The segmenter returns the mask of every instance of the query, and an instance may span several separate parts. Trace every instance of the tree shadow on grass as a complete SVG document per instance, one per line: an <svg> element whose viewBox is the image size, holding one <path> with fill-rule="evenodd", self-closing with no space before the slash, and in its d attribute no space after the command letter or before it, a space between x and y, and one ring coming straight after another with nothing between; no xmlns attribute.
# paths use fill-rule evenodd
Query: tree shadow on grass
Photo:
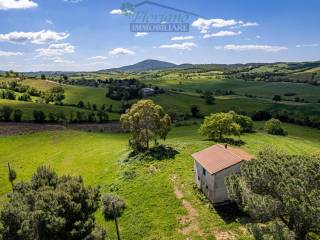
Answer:
<svg viewBox="0 0 320 240"><path fill-rule="evenodd" d="M226 138L221 138L223 139L217 138L213 138L215 139L205 139L207 140L214 141L218 143L231 144L229 145L240 146L245 145L245 142L244 141L240 139Z"/></svg>
<svg viewBox="0 0 320 240"><path fill-rule="evenodd" d="M239 222L243 224L246 223L252 222L252 220L249 215L248 215L241 210L237 205L236 203L231 202L223 205L215 206L214 207L214 208L220 217L228 224L235 222Z"/></svg>
<svg viewBox="0 0 320 240"><path fill-rule="evenodd" d="M129 153L128 157L126 160L127 162L132 161L146 161L161 160L165 160L174 159L175 157L179 152L170 146L162 145L157 145L143 152L133 152Z"/></svg>

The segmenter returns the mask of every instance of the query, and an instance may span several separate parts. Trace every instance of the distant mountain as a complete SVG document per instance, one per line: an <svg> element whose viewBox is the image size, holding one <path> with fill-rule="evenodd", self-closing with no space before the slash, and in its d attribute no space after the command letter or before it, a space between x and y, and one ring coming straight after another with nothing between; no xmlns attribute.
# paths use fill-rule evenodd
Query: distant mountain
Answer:
<svg viewBox="0 0 320 240"><path fill-rule="evenodd" d="M178 65L168 62L157 60L148 59L137 63L135 64L112 69L102 70L99 72L112 71L141 71L154 70L161 69L174 68L178 66Z"/></svg>

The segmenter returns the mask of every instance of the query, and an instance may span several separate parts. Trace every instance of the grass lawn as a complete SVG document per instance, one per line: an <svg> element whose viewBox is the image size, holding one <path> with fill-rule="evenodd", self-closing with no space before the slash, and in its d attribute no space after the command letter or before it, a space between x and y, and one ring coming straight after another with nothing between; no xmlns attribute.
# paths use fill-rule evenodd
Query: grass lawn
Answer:
<svg viewBox="0 0 320 240"><path fill-rule="evenodd" d="M173 146L180 152L175 159L159 161L131 163L124 163L120 160L128 153L127 134L110 134L69 131L44 132L18 136L0 137L0 206L5 200L5 193L11 190L7 178L7 172L6 165L8 161L17 172L18 180L28 180L39 164L51 165L60 174L82 175L86 184L95 185L100 185L102 193L109 192L112 188L127 202L127 208L119 220L122 239L217 239L222 235L232 236L236 239L253 239L244 227L243 223L246 219L232 214L227 216L213 209L198 191L194 188L193 169L193 161L190 154L209 146L214 143L205 140L197 132L198 125L174 128L169 135L167 143ZM246 134L240 137L247 143L242 147L254 154L263 146L267 144L272 144L284 151L293 154L298 153L305 154L320 150L320 131L313 129L286 124L283 127L289 132L289 136L283 137L268 135L260 131L252 134ZM105 222L99 210L97 214L97 221L107 229L111 239L115 239L115 230L113 222ZM132 172L134 177L129 179L124 177L124 172ZM257 129L261 128L263 123L256 123Z"/></svg>

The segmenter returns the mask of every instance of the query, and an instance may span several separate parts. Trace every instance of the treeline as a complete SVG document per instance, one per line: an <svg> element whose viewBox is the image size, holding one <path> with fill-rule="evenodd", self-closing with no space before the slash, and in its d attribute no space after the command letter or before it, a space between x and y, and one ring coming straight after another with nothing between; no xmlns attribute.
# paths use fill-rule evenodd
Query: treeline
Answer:
<svg viewBox="0 0 320 240"><path fill-rule="evenodd" d="M267 109L269 110L264 110L258 111L251 115L252 119L256 121L267 120L274 118L281 120L283 122L295 124L303 126L306 126L320 129L320 115L309 115L302 112L298 112L279 109Z"/></svg>
<svg viewBox="0 0 320 240"><path fill-rule="evenodd" d="M305 83L315 85L320 85L320 73L314 72L303 72L294 74L290 74L283 72L242 72L238 73L230 73L226 75L230 78L232 78L241 79L247 81L255 81L276 82L282 82L301 83Z"/></svg>
<svg viewBox="0 0 320 240"><path fill-rule="evenodd" d="M79 111L71 112L67 115L62 111L57 113L51 112L47 113L41 110L34 110L32 113L32 117L31 121L38 123L78 123L105 123L109 121L109 116L106 110L100 109L96 111ZM23 112L18 109L14 110L13 108L7 106L3 106L5 107L0 108L0 121L7 122L21 122L22 120Z"/></svg>

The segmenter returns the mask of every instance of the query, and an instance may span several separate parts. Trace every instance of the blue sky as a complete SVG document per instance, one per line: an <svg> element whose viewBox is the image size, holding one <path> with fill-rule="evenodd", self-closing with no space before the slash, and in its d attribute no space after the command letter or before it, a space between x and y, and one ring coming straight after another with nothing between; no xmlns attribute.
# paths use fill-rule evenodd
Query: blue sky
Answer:
<svg viewBox="0 0 320 240"><path fill-rule="evenodd" d="M320 60L320 1L316 0L301 1L295 0L219 0L183 0L153 1L164 5L194 13L198 16L185 15L183 22L190 25L190 32L159 32L141 33L130 32L130 24L133 18L126 15L125 9L121 7L123 3L129 1L110 0L0 0L0 70L31 71L45 70L86 71L102 69L131 64L146 59L156 59L178 63L237 63L260 62L297 61L309 61ZM167 17L182 16L178 11L170 10L151 4L146 5L135 8L133 14L142 13L149 17L158 16L169 21L158 22L165 25L171 20ZM130 1L133 5L142 1ZM159 20L149 20L153 23Z"/></svg>

